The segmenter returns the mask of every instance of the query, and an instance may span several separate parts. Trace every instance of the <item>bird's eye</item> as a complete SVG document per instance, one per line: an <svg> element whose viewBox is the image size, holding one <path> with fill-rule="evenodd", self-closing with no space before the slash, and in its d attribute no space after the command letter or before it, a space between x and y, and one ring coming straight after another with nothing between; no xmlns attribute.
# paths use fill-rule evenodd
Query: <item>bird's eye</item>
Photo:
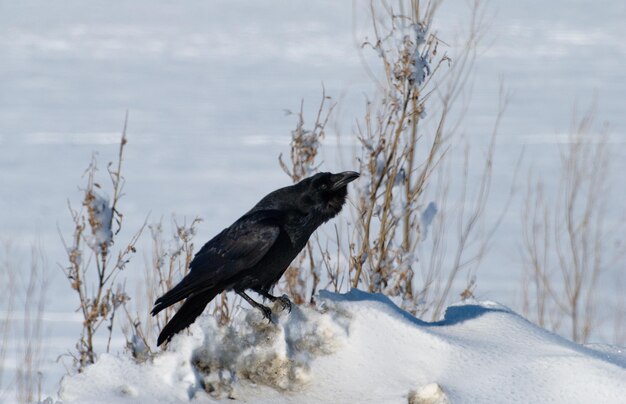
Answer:
<svg viewBox="0 0 626 404"><path fill-rule="evenodd" d="M328 189L328 184L324 183L322 183L319 188L320 188L320 190L324 191Z"/></svg>

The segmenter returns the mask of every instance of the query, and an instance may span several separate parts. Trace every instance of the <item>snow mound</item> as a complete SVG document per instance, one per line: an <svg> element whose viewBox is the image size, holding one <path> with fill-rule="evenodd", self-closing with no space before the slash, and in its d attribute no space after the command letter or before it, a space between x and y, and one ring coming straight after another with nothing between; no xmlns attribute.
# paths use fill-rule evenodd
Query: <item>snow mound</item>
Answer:
<svg viewBox="0 0 626 404"><path fill-rule="evenodd" d="M255 311L243 311L229 327L219 327L211 317L202 317L185 333L175 337L167 350L146 363L138 364L127 358L104 355L83 373L66 377L62 383L60 396L66 403L77 402L104 403L210 402L238 400L259 403L369 402L402 403L471 403L484 402L623 403L626 396L626 357L620 348L605 346L582 346L566 340L534 325L505 307L491 302L467 302L449 307L442 321L426 323L401 310L384 296L354 290L344 295L320 292L318 307L295 307L291 313L278 313L277 324L269 324Z"/></svg>

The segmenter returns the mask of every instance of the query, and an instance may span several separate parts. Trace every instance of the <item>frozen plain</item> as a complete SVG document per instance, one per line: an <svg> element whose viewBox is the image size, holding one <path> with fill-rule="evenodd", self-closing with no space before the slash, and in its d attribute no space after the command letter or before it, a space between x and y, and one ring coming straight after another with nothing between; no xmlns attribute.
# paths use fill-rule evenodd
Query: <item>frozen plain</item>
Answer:
<svg viewBox="0 0 626 404"><path fill-rule="evenodd" d="M204 219L197 239L206 240L248 208L265 193L288 182L276 163L277 154L286 151L294 119L284 115L283 109L297 109L302 98L309 112L315 109L323 82L329 95L342 100L337 126L343 138L350 138L351 122L360 114L364 92L370 91L370 83L358 59L352 34L352 4L340 2L293 3L199 2L181 6L165 3L66 2L52 6L43 2L0 3L0 188L0 237L15 244L17 258L28 260L30 244L41 242L51 269L45 318L45 391L52 393L63 369L54 359L73 345L79 324L72 312L76 302L55 264L64 258L57 231L68 233L67 197L78 200L77 184L93 150L99 151L101 165L113 158L125 110L130 110L129 145L126 163L127 195L123 201L129 230L139 227L149 211L152 219L176 215ZM505 198L513 165L524 146L529 164L550 173L558 162L558 135L569 127L573 102L585 105L596 95L600 120L610 122L615 174L625 169L626 114L621 100L626 88L624 28L621 22L626 12L624 4L611 0L591 9L587 2L527 2L515 5L494 1L492 27L486 40L489 45L477 62L473 99L465 124L468 137L490 131L496 109L500 76L513 93L501 130L493 200ZM515 236L520 216L515 207L505 221L492 254L478 274L478 296L519 307L519 246ZM460 24L455 1L441 10L440 35L453 37ZM332 171L351 168L349 159L338 160L335 144L329 140L323 167ZM625 179L616 175L611 178L613 207L617 208L624 199ZM615 283L608 279L606 295L617 294ZM615 209L614 222L624 222L623 214ZM598 336L599 341L610 341L610 335Z"/></svg>

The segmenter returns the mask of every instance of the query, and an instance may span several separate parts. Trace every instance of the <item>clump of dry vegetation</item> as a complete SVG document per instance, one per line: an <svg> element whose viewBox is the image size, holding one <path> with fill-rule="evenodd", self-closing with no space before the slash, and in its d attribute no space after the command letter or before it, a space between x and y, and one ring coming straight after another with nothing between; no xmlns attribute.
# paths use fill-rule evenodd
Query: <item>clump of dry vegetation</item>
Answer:
<svg viewBox="0 0 626 404"><path fill-rule="evenodd" d="M95 336L103 330L107 336L105 351L109 353L116 315L129 299L122 282L116 283L117 277L125 268L136 251L136 245L143 230L143 225L122 248L114 249L114 242L122 227L123 215L119 209L119 202L123 195L125 180L122 174L122 166L124 149L127 143L126 132L127 118L121 136L117 162L108 164L107 169L113 196L110 200L105 194L101 183L97 182L96 177L98 169L95 154L85 173L86 183L82 190L83 196L82 206L77 210L68 203L74 227L73 234L69 240L62 239L67 254L68 264L62 268L71 288L77 295L80 312L83 318L83 329L74 351L70 353L74 360L74 365L79 371L89 364L95 363L97 356Z"/></svg>
<svg viewBox="0 0 626 404"><path fill-rule="evenodd" d="M497 114L493 132L485 135L488 139L477 189L468 189L470 152L463 149L464 164L461 173L452 172L447 160L462 141L457 132L458 123L453 112L464 107L458 104L471 71L483 25L481 4L473 3L467 36L454 58L441 50L447 47L438 36L432 25L439 2L407 2L372 4L369 9L373 36L362 43L363 52L374 51L381 66L367 66L378 86L375 96L366 100L364 117L357 121L355 135L359 143L356 162L361 177L350 194L353 200L352 218L335 229L334 241L322 243L318 236L287 272L285 290L299 302L310 301L320 283L337 291L357 287L395 297L404 308L415 314L439 317L463 273L467 277L460 289L469 297L476 283L471 275L482 259L498 221L486 229L484 211L489 197L497 128L506 104L504 95ZM290 169L280 157L281 168L295 181L317 170L317 156L332 107L324 110L325 93L312 129L304 130L304 118L300 111L297 128L292 133ZM463 179L452 194L449 184L454 175ZM425 245L428 227L432 227L430 247ZM460 206L456 210L448 205Z"/></svg>
<svg viewBox="0 0 626 404"><path fill-rule="evenodd" d="M43 324L42 318L46 301L46 296L48 277L46 273L47 264L40 248L33 247L31 253L31 260L27 278L20 290L25 290L22 303L23 315L21 330L22 334L18 346L19 357L17 363L20 364L16 372L16 380L17 398L19 403L30 403L36 400L40 402L42 397L41 392L41 380L42 376L41 369L42 354Z"/></svg>
<svg viewBox="0 0 626 404"><path fill-rule="evenodd" d="M561 152L561 164L558 190L549 191L540 177L535 178L530 174L522 213L524 274L524 313L542 326L558 331L565 329L574 342L587 342L593 330L599 325L597 317L599 281L611 268L615 268L625 256L626 249L615 242L615 231L606 220L609 191L607 184L610 158L606 132L594 132L594 110L592 107L579 121L573 123Z"/></svg>
<svg viewBox="0 0 626 404"><path fill-rule="evenodd" d="M9 339L12 331L12 314L14 310L16 297L17 272L14 270L15 266L9 259L11 251L10 244L4 243L2 247L4 259L0 263L1 267L0 274L0 306L2 309L0 320L0 400L5 400L4 386L7 385L7 373L5 369L5 363Z"/></svg>
<svg viewBox="0 0 626 404"><path fill-rule="evenodd" d="M42 345L43 333L43 316L48 283L47 264L39 246L32 246L30 261L12 257L17 257L21 255L8 242L3 245L4 260L0 263L0 306L2 310L2 316L0 320L0 401L15 401L21 403L41 402L41 385L43 376L41 372L43 353ZM8 373L4 366L7 353L13 354L16 366L14 372ZM15 396L10 400L6 391L10 389L14 391ZM10 338L12 343L8 350Z"/></svg>
<svg viewBox="0 0 626 404"><path fill-rule="evenodd" d="M357 135L361 145L361 154L358 160L362 177L357 192L358 215L350 245L350 266L352 287L365 286L369 291L380 292L400 298L402 307L415 314L423 314L434 306L433 317L437 317L449 297L454 281L467 266L462 262L473 260L468 257L467 240L473 237L483 216L489 192L496 131L491 136L480 187L470 211L458 211L458 228L442 220L443 215L452 215L445 203L452 198L444 184L453 174L445 171L445 160L461 139L455 131L453 112L470 74L482 28L480 3L472 4L472 16L465 41L453 57L440 50L445 47L432 25L439 2L412 1L408 4L402 3L396 11L390 6L372 10L372 23L375 36L362 45L378 54L384 70L379 99L367 102L365 118L358 124ZM444 258L451 252L440 249L442 238L458 231L455 259L450 263ZM418 253L430 224L446 227L434 229L431 237L437 241L429 252ZM455 203L463 207L471 198L464 187ZM443 189L435 197L427 192L437 177ZM425 271L420 282L413 281L420 262ZM465 176L470 163L466 159Z"/></svg>
<svg viewBox="0 0 626 404"><path fill-rule="evenodd" d="M173 230L170 238L165 236L163 220L148 226L150 232L151 246L151 255L146 259L145 274L142 290L136 294L143 297L137 301L134 308L135 312L131 313L128 307L124 306L130 325L126 327L127 346L134 357L140 360L146 359L152 353L152 348L156 343L156 337L165 325L172 317L180 306L180 303L169 307L154 317L150 314L152 302L169 290L188 273L190 263L193 258L195 250L193 239L196 234L201 218L195 218L188 224L184 219L181 224L177 218L173 215L171 222Z"/></svg>

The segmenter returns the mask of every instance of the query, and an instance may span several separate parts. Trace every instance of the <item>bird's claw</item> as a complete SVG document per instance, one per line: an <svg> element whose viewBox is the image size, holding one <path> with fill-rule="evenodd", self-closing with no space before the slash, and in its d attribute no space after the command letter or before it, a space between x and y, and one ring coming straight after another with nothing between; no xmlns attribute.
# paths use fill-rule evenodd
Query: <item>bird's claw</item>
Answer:
<svg viewBox="0 0 626 404"><path fill-rule="evenodd" d="M290 300L288 299L286 295L282 295L284 296L277 297L278 302L279 302L282 307L282 311L283 310L287 309L289 313L291 312L292 308L292 304Z"/></svg>
<svg viewBox="0 0 626 404"><path fill-rule="evenodd" d="M273 323L272 318L272 311L269 307L263 306L261 306L260 309L262 311L264 318L266 318L268 320L268 324L271 323Z"/></svg>

